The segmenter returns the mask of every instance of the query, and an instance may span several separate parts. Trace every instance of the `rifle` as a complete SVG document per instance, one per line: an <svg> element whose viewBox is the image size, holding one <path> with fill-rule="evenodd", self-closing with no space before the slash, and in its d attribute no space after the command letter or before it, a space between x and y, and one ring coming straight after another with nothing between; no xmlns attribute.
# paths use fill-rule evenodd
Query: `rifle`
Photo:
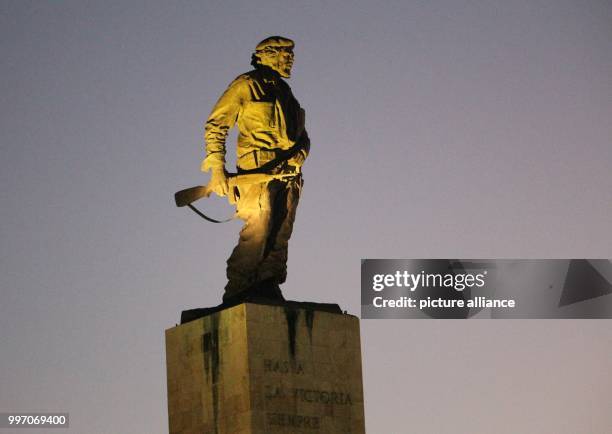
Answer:
<svg viewBox="0 0 612 434"><path fill-rule="evenodd" d="M235 187L278 180L286 179L298 176L301 172L290 173L270 174L265 172L273 169L287 161L305 146L304 136L301 136L299 141L291 148L281 153L273 160L269 161L253 171L239 174L235 173L229 173L227 177L228 183L228 201L232 204L236 204L236 199L234 193ZM208 221L216 223L223 223L231 220L231 218L221 221L208 217L192 205L192 203L204 197L209 197L212 191L207 186L197 186L185 189L175 193L175 202L177 207L182 207L187 206L198 215Z"/></svg>
<svg viewBox="0 0 612 434"><path fill-rule="evenodd" d="M238 174L230 173L227 178L228 182L228 191L229 189L228 199L232 205L236 201L232 193L235 187L249 185L266 182L273 180L280 180L295 177L300 173L288 173L276 174L256 173ZM187 206L196 201L204 197L209 197L212 191L207 186L197 186L185 189L175 193L175 200L177 207Z"/></svg>

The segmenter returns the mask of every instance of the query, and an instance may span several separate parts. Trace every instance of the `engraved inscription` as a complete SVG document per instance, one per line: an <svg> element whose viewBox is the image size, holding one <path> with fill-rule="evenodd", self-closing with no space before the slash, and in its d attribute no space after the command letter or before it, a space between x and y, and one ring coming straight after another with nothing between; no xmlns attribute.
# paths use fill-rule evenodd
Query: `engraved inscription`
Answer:
<svg viewBox="0 0 612 434"><path fill-rule="evenodd" d="M284 399L289 396L301 402L316 403L335 405L352 405L352 400L350 394L342 392L321 390L312 389L292 388L287 391L280 386L276 385L267 385L265 386L264 396L267 400Z"/></svg>
<svg viewBox="0 0 612 434"><path fill-rule="evenodd" d="M293 396L304 402L329 404L340 405L352 405L350 394L341 392L328 391L311 389L297 389L293 389Z"/></svg>
<svg viewBox="0 0 612 434"><path fill-rule="evenodd" d="M265 385L265 391L264 395L266 399L271 400L271 399L284 398L286 395L283 388L279 386L277 386Z"/></svg>
<svg viewBox="0 0 612 434"><path fill-rule="evenodd" d="M269 426L277 426L299 428L320 429L320 418L315 416L307 416L295 414L273 413L267 413L267 421Z"/></svg>
<svg viewBox="0 0 612 434"><path fill-rule="evenodd" d="M301 362L297 361L292 362L288 361L275 360L269 359L264 359L264 372L287 374L300 375L304 374L304 370Z"/></svg>

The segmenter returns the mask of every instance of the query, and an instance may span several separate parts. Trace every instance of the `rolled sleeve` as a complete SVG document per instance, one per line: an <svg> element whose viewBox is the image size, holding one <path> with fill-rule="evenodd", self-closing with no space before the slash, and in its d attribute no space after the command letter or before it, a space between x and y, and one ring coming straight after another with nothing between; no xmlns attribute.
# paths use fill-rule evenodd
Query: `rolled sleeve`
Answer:
<svg viewBox="0 0 612 434"><path fill-rule="evenodd" d="M232 82L220 98L208 117L205 126L206 157L203 161L201 167L202 171L224 167L226 150L225 142L230 129L234 126L243 104L249 93L247 80L243 75Z"/></svg>

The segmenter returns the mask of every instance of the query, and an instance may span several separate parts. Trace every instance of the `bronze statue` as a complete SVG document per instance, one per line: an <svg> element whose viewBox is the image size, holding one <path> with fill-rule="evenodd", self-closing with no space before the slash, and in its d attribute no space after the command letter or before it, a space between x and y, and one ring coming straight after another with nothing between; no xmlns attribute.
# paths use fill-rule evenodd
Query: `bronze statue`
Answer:
<svg viewBox="0 0 612 434"><path fill-rule="evenodd" d="M214 192L220 196L227 196L231 202L236 204L236 216L245 221L238 242L227 262L227 283L223 297L224 303L243 300L250 296L271 299L284 300L279 285L286 280L287 250L302 186L301 167L308 155L310 144L304 121L304 112L284 79L290 77L294 57L292 40L277 35L265 39L256 46L251 63L255 69L237 77L218 100L205 125L206 157L202 164L202 171L213 171L205 195ZM225 170L226 138L229 131L236 123L239 133L237 143L237 176L232 178Z"/></svg>

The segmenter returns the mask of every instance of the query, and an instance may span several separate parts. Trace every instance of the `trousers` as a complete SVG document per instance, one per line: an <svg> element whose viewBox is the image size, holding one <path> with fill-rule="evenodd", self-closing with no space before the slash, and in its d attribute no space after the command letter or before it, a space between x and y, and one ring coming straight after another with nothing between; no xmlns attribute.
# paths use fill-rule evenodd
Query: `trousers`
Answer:
<svg viewBox="0 0 612 434"><path fill-rule="evenodd" d="M236 201L237 217L244 221L237 244L227 262L227 274L228 282L225 288L224 299L244 294L262 282L269 282L277 286L285 281L287 273L288 243L291 236L303 183L301 175L285 180L274 180L262 183L239 187Z"/></svg>

